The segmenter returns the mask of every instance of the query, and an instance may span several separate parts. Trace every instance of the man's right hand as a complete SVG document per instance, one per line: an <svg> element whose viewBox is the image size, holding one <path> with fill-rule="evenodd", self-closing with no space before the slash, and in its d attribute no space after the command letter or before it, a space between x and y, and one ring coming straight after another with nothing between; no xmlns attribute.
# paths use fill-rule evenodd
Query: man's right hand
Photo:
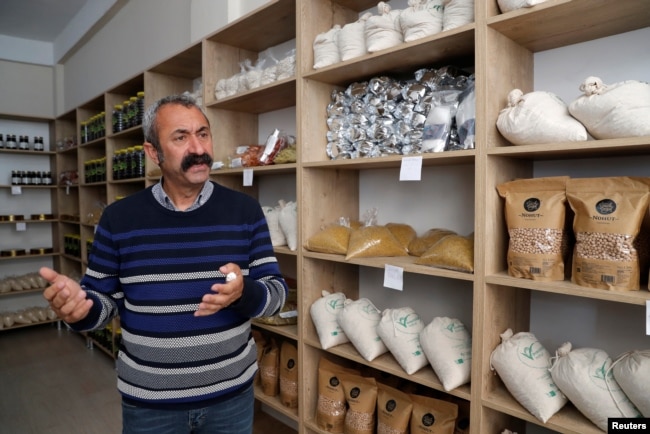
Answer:
<svg viewBox="0 0 650 434"><path fill-rule="evenodd" d="M43 267L39 270L39 274L51 284L43 292L44 297L49 303L52 308L61 319L68 323L73 323L84 319L88 314L93 303L92 300L86 298L86 292L82 289L78 283L64 275L58 273L50 268Z"/></svg>

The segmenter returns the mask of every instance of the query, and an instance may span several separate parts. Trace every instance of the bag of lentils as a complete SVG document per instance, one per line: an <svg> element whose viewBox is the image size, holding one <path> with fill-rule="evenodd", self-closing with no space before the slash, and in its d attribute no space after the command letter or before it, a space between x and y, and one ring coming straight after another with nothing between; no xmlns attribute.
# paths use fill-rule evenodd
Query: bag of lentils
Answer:
<svg viewBox="0 0 650 434"><path fill-rule="evenodd" d="M615 290L640 290L640 267L638 251L635 246L642 222L647 212L650 199L650 191L646 183L630 177L573 178L567 181L566 190L568 201L575 214L573 228L576 240L573 255L571 282L585 287Z"/></svg>
<svg viewBox="0 0 650 434"><path fill-rule="evenodd" d="M507 254L508 272L510 276L543 281L561 281L565 278L563 253L566 249L567 239L565 232L566 202L566 184L568 176L551 177L514 180L497 186L498 194L505 199L505 217L509 235L509 241Z"/></svg>

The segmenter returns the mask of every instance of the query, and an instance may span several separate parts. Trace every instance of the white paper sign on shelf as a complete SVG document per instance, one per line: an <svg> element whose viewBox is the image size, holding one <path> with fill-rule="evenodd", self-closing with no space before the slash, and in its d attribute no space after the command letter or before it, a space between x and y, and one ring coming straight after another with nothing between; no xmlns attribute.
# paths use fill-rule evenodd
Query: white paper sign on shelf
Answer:
<svg viewBox="0 0 650 434"><path fill-rule="evenodd" d="M384 282L384 286L388 288L395 289L401 291L403 290L403 268L387 264L385 265Z"/></svg>
<svg viewBox="0 0 650 434"><path fill-rule="evenodd" d="M243 172L243 186L252 186L253 184L253 169L244 169Z"/></svg>
<svg viewBox="0 0 650 434"><path fill-rule="evenodd" d="M22 194L22 190L20 186L12 186L11 189L11 194L14 195L20 195Z"/></svg>
<svg viewBox="0 0 650 434"><path fill-rule="evenodd" d="M422 161L422 156L403 157L401 161L400 174L400 181L421 181Z"/></svg>
<svg viewBox="0 0 650 434"><path fill-rule="evenodd" d="M17 222L16 225L16 231L26 231L26 223L24 222Z"/></svg>

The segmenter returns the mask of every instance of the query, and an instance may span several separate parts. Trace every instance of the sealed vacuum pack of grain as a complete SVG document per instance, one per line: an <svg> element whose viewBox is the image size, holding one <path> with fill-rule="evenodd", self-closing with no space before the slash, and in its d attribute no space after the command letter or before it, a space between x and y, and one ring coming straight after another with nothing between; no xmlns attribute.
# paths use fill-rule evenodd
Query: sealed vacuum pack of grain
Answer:
<svg viewBox="0 0 650 434"><path fill-rule="evenodd" d="M573 230L576 239L573 253L571 281L585 287L615 290L640 290L640 264L636 242L643 220L647 214L650 197L650 190L647 183L639 179L630 177L604 177L600 178L572 178L567 181L566 188L567 199L574 213Z"/></svg>
<svg viewBox="0 0 650 434"><path fill-rule="evenodd" d="M564 253L567 249L566 218L566 183L569 178L565 176L536 178L515 180L498 185L497 190L500 196L505 199L505 216L509 237L507 256L508 272L511 276L543 281L561 281L565 278L564 261Z"/></svg>

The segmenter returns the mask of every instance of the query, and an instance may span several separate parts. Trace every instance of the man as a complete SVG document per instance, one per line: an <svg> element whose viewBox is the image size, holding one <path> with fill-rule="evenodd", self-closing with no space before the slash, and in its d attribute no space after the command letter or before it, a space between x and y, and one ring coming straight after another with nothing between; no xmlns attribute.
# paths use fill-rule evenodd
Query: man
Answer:
<svg viewBox="0 0 650 434"><path fill-rule="evenodd" d="M209 120L190 96L169 96L155 103L146 112L143 123L145 153L162 169L161 182L106 207L98 224L86 273L79 284L49 268L42 268L40 274L52 284L44 292L44 296L58 315L75 330L81 331L102 328L118 314L121 320L122 342L117 362L118 388L122 395L123 434L153 433L158 434L201 433L243 434L252 432L254 398L252 385L256 370L256 347L251 335L250 318L274 315L284 304L287 288L275 259L266 221L259 203L245 194L228 189L208 180L214 153Z"/></svg>

